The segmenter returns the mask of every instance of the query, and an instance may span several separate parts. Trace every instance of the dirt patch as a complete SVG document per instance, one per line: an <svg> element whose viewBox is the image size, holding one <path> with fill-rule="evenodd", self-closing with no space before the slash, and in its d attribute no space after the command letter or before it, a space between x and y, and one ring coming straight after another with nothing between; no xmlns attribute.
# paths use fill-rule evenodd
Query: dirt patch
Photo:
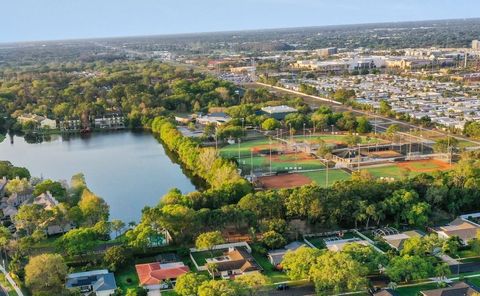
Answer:
<svg viewBox="0 0 480 296"><path fill-rule="evenodd" d="M371 157L380 158L386 158L401 157L402 155L402 154L396 151L388 150L384 151L376 151L370 152L367 154Z"/></svg>
<svg viewBox="0 0 480 296"><path fill-rule="evenodd" d="M315 160L315 158L310 155L306 153L293 153L289 152L291 153L287 153L279 155L272 155L272 161L275 162L283 162L281 163L290 162L295 162L302 161Z"/></svg>
<svg viewBox="0 0 480 296"><path fill-rule="evenodd" d="M421 160L401 162L397 163L397 165L401 168L414 172L419 172L423 173L439 171L443 171L451 169L453 166L446 162L439 160L435 159L432 159L428 160Z"/></svg>
<svg viewBox="0 0 480 296"><path fill-rule="evenodd" d="M295 173L293 174L287 174L283 175L275 176L262 177L258 178L258 182L264 187L268 189L275 189L290 188L297 187L313 183L311 179L305 176L300 174Z"/></svg>
<svg viewBox="0 0 480 296"><path fill-rule="evenodd" d="M258 153L262 151L269 151L270 149L278 151L282 151L285 150L285 145L280 144L276 143L272 143L271 145L269 144L258 145L254 147L250 148L253 153Z"/></svg>

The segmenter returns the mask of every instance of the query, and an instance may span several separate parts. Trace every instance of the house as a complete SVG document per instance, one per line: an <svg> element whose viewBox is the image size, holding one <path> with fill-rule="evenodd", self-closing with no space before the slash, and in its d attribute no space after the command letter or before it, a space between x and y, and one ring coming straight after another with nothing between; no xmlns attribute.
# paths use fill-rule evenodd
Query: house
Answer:
<svg viewBox="0 0 480 296"><path fill-rule="evenodd" d="M4 195L5 191L5 187L8 181L5 176L4 177L0 179L0 197L1 199Z"/></svg>
<svg viewBox="0 0 480 296"><path fill-rule="evenodd" d="M47 210L51 210L52 209L60 203L53 197L49 191L46 192L41 194L34 199L33 204L40 205L45 209Z"/></svg>
<svg viewBox="0 0 480 296"><path fill-rule="evenodd" d="M42 128L56 129L57 125L56 121L45 117L33 114L25 114L17 117L17 121L22 124L29 122L33 122L37 125L38 125Z"/></svg>
<svg viewBox="0 0 480 296"><path fill-rule="evenodd" d="M413 237L422 237L425 235L419 231L414 230L412 231L407 231L400 233L382 236L386 243L390 245L393 249L399 250L403 249L403 245L406 240Z"/></svg>
<svg viewBox="0 0 480 296"><path fill-rule="evenodd" d="M465 245L472 239L476 238L477 232L480 228L475 224L461 218L457 218L446 226L438 227L433 229L439 236L441 238L447 239L456 236L461 240L464 245Z"/></svg>
<svg viewBox="0 0 480 296"><path fill-rule="evenodd" d="M219 276L225 279L233 278L236 276L250 273L255 272L262 271L262 268L257 263L251 254L247 250L243 248L239 248L231 247L222 256L213 258L206 259L207 264L210 263L215 263L217 267L216 271L214 271L214 276Z"/></svg>
<svg viewBox="0 0 480 296"><path fill-rule="evenodd" d="M454 284L450 287L431 290L425 291L420 291L421 295L428 296L468 296L475 295L480 292L480 290L479 289L464 282L460 282Z"/></svg>
<svg viewBox="0 0 480 296"><path fill-rule="evenodd" d="M25 191L17 193L13 193L8 197L7 202L10 205L16 207L18 207L24 203L32 197L33 190L31 189L30 189L25 190Z"/></svg>
<svg viewBox="0 0 480 296"><path fill-rule="evenodd" d="M282 261L285 254L289 251L294 251L301 247L305 247L307 245L304 243L296 241L295 241L289 244L288 244L283 248L269 251L267 255L269 260L272 265L279 268Z"/></svg>
<svg viewBox="0 0 480 296"><path fill-rule="evenodd" d="M158 262L153 262L155 263L139 264L135 266L139 280L139 285L149 290L154 290L167 289L174 285L178 277L190 271L189 267L184 265L182 262L174 262L170 263L162 264Z"/></svg>
<svg viewBox="0 0 480 296"><path fill-rule="evenodd" d="M282 105L278 106L273 106L263 107L261 110L263 113L272 118L274 118L278 120L282 120L289 114L298 112L297 111L297 109L285 105Z"/></svg>
<svg viewBox="0 0 480 296"><path fill-rule="evenodd" d="M74 273L67 275L66 287L70 289L74 289L78 288L83 295L92 295L92 293L97 296L108 296L113 295L117 287L114 275L113 273L108 272L108 270L96 270L84 272Z"/></svg>

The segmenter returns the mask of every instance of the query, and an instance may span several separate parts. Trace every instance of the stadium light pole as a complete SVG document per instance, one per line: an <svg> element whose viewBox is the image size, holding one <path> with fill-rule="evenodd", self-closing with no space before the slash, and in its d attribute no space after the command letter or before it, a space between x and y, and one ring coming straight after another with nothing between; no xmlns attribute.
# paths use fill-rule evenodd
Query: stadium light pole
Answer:
<svg viewBox="0 0 480 296"><path fill-rule="evenodd" d="M325 163L326 167L326 180L325 185L326 189L328 187L329 177L329 161L326 159Z"/></svg>
<svg viewBox="0 0 480 296"><path fill-rule="evenodd" d="M269 161L270 171L270 175L272 175L272 141L271 137L269 138L270 144L269 146L270 150L270 157Z"/></svg>
<svg viewBox="0 0 480 296"><path fill-rule="evenodd" d="M303 136L304 140L306 137L306 133L305 129L306 127L306 123L303 123Z"/></svg>
<svg viewBox="0 0 480 296"><path fill-rule="evenodd" d="M240 164L241 155L240 154L240 142L241 142L240 138L237 138L238 148L238 163Z"/></svg>

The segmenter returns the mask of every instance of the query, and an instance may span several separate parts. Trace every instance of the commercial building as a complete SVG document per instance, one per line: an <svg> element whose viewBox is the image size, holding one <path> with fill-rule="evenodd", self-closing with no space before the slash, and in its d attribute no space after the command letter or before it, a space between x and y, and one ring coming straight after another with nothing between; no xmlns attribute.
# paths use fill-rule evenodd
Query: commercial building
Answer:
<svg viewBox="0 0 480 296"><path fill-rule="evenodd" d="M478 40L473 40L472 43L472 49L476 50L480 50L480 41Z"/></svg>

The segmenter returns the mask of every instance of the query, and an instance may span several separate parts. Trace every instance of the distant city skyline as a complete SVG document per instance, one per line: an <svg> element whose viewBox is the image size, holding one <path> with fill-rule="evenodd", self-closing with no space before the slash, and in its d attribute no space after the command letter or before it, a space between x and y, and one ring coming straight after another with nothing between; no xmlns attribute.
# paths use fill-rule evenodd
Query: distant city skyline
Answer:
<svg viewBox="0 0 480 296"><path fill-rule="evenodd" d="M354 0L327 1L319 0L190 0L84 0L80 1L66 0L18 0L12 1L3 0L2 9L6 12L2 16L2 27L0 31L0 43L14 42L131 36L172 34L223 31L315 26L369 23L468 18L480 17L480 1L476 0Z"/></svg>

